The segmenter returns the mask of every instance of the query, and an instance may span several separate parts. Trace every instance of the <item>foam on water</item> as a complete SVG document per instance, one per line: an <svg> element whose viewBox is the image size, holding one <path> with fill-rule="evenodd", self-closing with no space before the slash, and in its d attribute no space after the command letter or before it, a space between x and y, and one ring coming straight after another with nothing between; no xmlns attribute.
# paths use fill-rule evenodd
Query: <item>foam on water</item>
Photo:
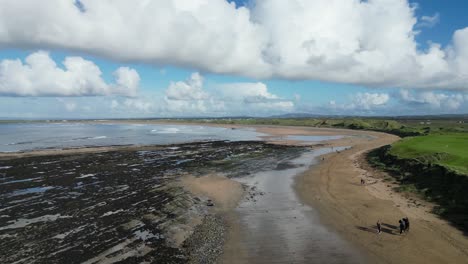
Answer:
<svg viewBox="0 0 468 264"><path fill-rule="evenodd" d="M159 129L152 129L151 131L152 133L163 134L168 134L179 133L181 130L177 128L173 127L168 127L170 128L161 129L157 130Z"/></svg>
<svg viewBox="0 0 468 264"><path fill-rule="evenodd" d="M90 138L91 139L104 139L108 137L106 136L98 136Z"/></svg>
<svg viewBox="0 0 468 264"><path fill-rule="evenodd" d="M238 141L253 140L257 140L264 135L251 129L237 129L233 130L219 127L215 127L195 125L124 124L100 124L78 123L20 123L10 124L6 124L0 124L0 152L10 152L25 151L39 149L55 149L98 146L127 145L157 145L187 143L199 141L222 140Z"/></svg>

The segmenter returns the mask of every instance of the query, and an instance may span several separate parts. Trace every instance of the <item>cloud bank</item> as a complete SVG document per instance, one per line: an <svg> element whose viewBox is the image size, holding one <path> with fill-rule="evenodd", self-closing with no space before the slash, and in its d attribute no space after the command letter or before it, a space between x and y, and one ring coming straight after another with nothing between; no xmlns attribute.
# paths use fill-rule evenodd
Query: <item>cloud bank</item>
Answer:
<svg viewBox="0 0 468 264"><path fill-rule="evenodd" d="M358 93L350 98L349 102L342 104L338 104L334 101L330 101L327 108L331 110L337 111L341 111L342 114L349 110L348 114L352 113L373 111L377 109L385 108L390 99L390 95L386 93L365 93Z"/></svg>
<svg viewBox="0 0 468 264"><path fill-rule="evenodd" d="M256 83L245 82L241 83L217 84L213 84L210 88L205 87L204 77L196 71L187 80L171 82L169 86L164 90L164 97L157 94L143 94L138 97L132 98L115 98L110 101L109 106L114 113L126 114L130 113L137 114L149 114L166 117L181 116L229 116L238 115L261 116L286 113L294 110L295 106L294 101L282 98L269 92L268 88L265 84L260 82Z"/></svg>
<svg viewBox="0 0 468 264"><path fill-rule="evenodd" d="M385 86L409 88L468 89L468 27L454 32L452 42L444 47L434 42L428 50L419 50L415 39L417 22L434 24L438 17L425 17L418 19L414 13L414 7L405 0L254 0L250 8L236 6L224 0L156 0L152 1L102 0L51 0L47 1L27 0L5 0L0 2L0 47L17 47L53 49L57 48L84 52L120 61L129 61L160 65L170 64L214 73L233 74L262 79L273 78L329 81L374 86Z"/></svg>
<svg viewBox="0 0 468 264"><path fill-rule="evenodd" d="M114 73L115 82L110 84L105 82L102 78L102 73L98 66L91 61L86 60L80 57L66 57L63 62L64 68L59 67L47 52L40 51L31 54L25 58L24 63L20 60L9 60L7 59L0 61L0 95L7 96L79 96L112 95L134 96L137 94L140 78L138 74L135 70L125 67L118 68Z"/></svg>
<svg viewBox="0 0 468 264"><path fill-rule="evenodd" d="M454 93L456 94L450 94L431 92L425 92L414 94L407 90L401 90L399 99L405 104L409 105L413 107L428 107L432 109L440 109L453 111L458 109L466 102L468 102L468 94Z"/></svg>
<svg viewBox="0 0 468 264"><path fill-rule="evenodd" d="M255 83L247 82L223 84L218 84L209 90L204 87L204 78L197 72L191 74L189 79L184 81L172 82L165 91L164 104L159 110L166 113L176 113L188 115L236 115L247 115L258 116L267 114L272 112L277 113L285 113L294 109L294 102L280 97L269 92L266 84L259 82Z"/></svg>

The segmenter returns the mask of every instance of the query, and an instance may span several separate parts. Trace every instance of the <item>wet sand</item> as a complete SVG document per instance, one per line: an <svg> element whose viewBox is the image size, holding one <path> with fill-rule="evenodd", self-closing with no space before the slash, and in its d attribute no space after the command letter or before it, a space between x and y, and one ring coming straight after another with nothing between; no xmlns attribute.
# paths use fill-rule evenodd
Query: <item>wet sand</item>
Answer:
<svg viewBox="0 0 468 264"><path fill-rule="evenodd" d="M420 201L425 207L417 207L406 198L392 190L391 186L375 175L379 174L369 167L362 155L367 151L398 140L397 136L374 132L358 132L373 136L372 140L365 138L346 138L333 142L332 146L343 145L353 146L349 150L325 155L324 160L321 164L311 169L297 178L295 187L301 199L319 211L321 220L367 254L369 263L468 263L468 237L445 221L430 213L430 204ZM408 234L400 235L397 229L398 220L408 215L412 227ZM383 224L383 232L379 236L376 232L376 222L380 219ZM359 185L362 177L368 184L364 186ZM342 129L335 132L342 134Z"/></svg>
<svg viewBox="0 0 468 264"><path fill-rule="evenodd" d="M468 239L459 231L429 212L431 204L417 208L409 204L407 199L392 191L390 187L378 177L379 173L368 167L361 155L367 151L397 141L398 137L382 133L339 129L296 127L250 126L256 128L258 132L270 134L263 139L272 143L290 145L311 145L315 148L346 146L352 146L349 150L331 153L324 156L325 160L299 174L280 179L282 170L294 169L286 167L263 176L260 172L259 179L266 177L283 181L279 186L266 180L257 183L241 182L251 187L237 209L220 212L229 224L226 244L221 259L223 263L331 263L325 258L329 252L338 263L420 263L468 263ZM321 136L342 135L350 137L324 142L305 142L285 139L289 135L317 135ZM403 216L409 216L411 223L411 232L402 236L397 234L395 225ZM260 208L291 203L295 204L283 211L279 207L259 212ZM379 218L384 224L383 233L377 236L374 225ZM270 197L260 191L250 189L256 185L271 190ZM235 194L226 193L226 201L236 202ZM193 191L210 197L210 190L198 189ZM291 228L281 228L277 223L291 223ZM224 194L214 183L209 189ZM358 183L361 178L372 184L362 186ZM231 189L231 184L221 183L222 187ZM215 203L224 203L213 194ZM240 174L247 174L254 168L248 168ZM263 232L264 236L258 237L251 236ZM336 247L330 250L328 242ZM330 236L330 241L320 241ZM313 257L321 253L318 259ZM259 226L253 225L258 220ZM234 206L229 202L228 208ZM325 243L324 249L319 247ZM298 237L301 243L296 243ZM250 218L249 222L242 221ZM287 193L285 197L280 196Z"/></svg>
<svg viewBox="0 0 468 264"><path fill-rule="evenodd" d="M236 238L231 235L226 245L221 263L360 263L364 261L360 253L336 233L332 231L321 223L316 210L309 206L302 203L292 188L295 176L306 171L319 155L332 151L331 148L322 148L317 150L306 152L298 158L288 161L288 166L279 166L283 169L262 172L242 178L236 179L249 187L248 195L235 210L229 219L231 227L235 226Z"/></svg>
<svg viewBox="0 0 468 264"><path fill-rule="evenodd" d="M232 142L217 141L166 146L121 149L104 152L100 149L96 152L77 152L60 155L38 155L27 157L4 156L0 163L0 263L186 263L194 259L201 260L191 263L211 263L222 250L224 231L220 217L204 217L207 206L203 193L205 187L223 186L233 191L225 192L216 191L216 197L242 196L242 188L238 191L239 183L231 184L230 179L219 177L206 177L202 175L226 173L231 177L251 171L270 169L275 160L298 152L303 148L287 147L256 142ZM179 180L185 175L197 175L198 179L192 179L195 187L200 187L198 195L190 195L179 186ZM221 208L223 203L233 206L238 202L215 201L215 208ZM191 243L185 243L188 237Z"/></svg>
<svg viewBox="0 0 468 264"><path fill-rule="evenodd" d="M214 209L220 211L227 211L236 207L243 196L244 192L242 185L237 181L228 178L222 175L216 174L204 175L206 176L197 177L190 175L181 179L182 186L196 196L200 196L209 197L213 202Z"/></svg>
<svg viewBox="0 0 468 264"><path fill-rule="evenodd" d="M430 212L433 205L414 197L410 200L392 189L393 185L383 181L382 172L376 171L368 165L363 156L369 150L392 143L399 139L397 136L377 132L299 127L256 126L257 131L271 135L265 139L277 144L296 145L307 145L311 142L301 142L283 139L288 135L344 135L348 137L316 144L312 143L316 147L328 147L351 146L349 149L324 155L324 160L296 177L293 186L300 200L318 212L319 219L315 224L327 226L330 232L336 233L343 238L362 254L357 262L376 263L468 263L468 238L459 230ZM286 260L275 253L285 251L288 246L274 235L266 233L254 243L241 244L245 237L242 231L246 225L235 213L231 218L230 231L223 258L223 263L243 263L239 261L251 260L249 254L259 256L257 252L246 250L245 246L254 248L266 244L270 250L262 251L262 257L253 260L263 263L333 263L327 260L315 261L296 256L303 244L291 251ZM410 218L411 228L409 234L399 235L397 228L398 220L406 216ZM380 219L383 224L383 234L377 235L375 222ZM352 263L357 259L351 257L338 263ZM309 223L308 230L316 228L313 223ZM364 186L360 185L361 178L368 183ZM308 239L303 237L299 239L304 241Z"/></svg>

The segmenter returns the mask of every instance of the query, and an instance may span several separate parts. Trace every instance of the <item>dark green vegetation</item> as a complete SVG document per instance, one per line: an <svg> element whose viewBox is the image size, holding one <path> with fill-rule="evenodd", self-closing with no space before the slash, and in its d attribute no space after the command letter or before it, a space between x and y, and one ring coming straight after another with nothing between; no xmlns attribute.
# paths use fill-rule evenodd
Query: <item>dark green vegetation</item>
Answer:
<svg viewBox="0 0 468 264"><path fill-rule="evenodd" d="M409 135L413 135L414 131L408 130L401 124L393 120L362 119L312 119L308 118L290 119L284 119L280 118L276 119L272 118L268 118L264 119L222 119L210 120L209 123L228 124L255 125L272 125L295 126L323 127L328 128L341 128L365 130L385 131L388 132L394 131L399 134L404 133L408 133Z"/></svg>
<svg viewBox="0 0 468 264"><path fill-rule="evenodd" d="M468 133L440 133L422 136L405 138L391 146L386 146L370 152L367 157L372 165L387 171L399 182L400 186L396 191L417 193L426 199L439 205L433 211L449 220L464 231L468 231Z"/></svg>
<svg viewBox="0 0 468 264"><path fill-rule="evenodd" d="M456 119L437 119L433 120L423 119L403 119L397 118L393 119L375 118L229 118L207 119L172 119L166 121L189 122L201 122L217 124L262 125L304 126L314 127L339 128L379 131L397 135L403 137L425 135L433 133L462 132L460 133L468 132L468 120L465 117Z"/></svg>

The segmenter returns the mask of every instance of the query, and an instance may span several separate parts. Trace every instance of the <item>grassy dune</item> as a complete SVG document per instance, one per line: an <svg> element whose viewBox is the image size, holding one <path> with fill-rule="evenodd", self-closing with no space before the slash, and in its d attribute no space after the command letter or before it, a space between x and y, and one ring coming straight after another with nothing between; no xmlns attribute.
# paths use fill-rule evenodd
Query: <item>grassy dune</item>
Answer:
<svg viewBox="0 0 468 264"><path fill-rule="evenodd" d="M437 204L433 212L445 218L450 221L468 234L468 181L468 133L432 133L428 135L404 138L390 146L383 147L370 152L367 156L370 163L377 167L388 171L400 184L397 191L418 193L424 198Z"/></svg>
<svg viewBox="0 0 468 264"><path fill-rule="evenodd" d="M394 144L389 153L400 158L412 159L416 159L426 163L428 162L440 165L461 173L468 175L468 133L449 133L445 134L432 134L424 136L406 138Z"/></svg>
<svg viewBox="0 0 468 264"><path fill-rule="evenodd" d="M413 136L423 134L425 131L421 129L415 129L393 120L362 118L284 118L236 118L228 119L205 119L187 120L183 119L178 121L191 122L202 122L220 124L260 125L272 125L295 126L324 127L327 128L341 128L363 130L369 130L385 132L398 135L403 137L408 136Z"/></svg>
<svg viewBox="0 0 468 264"><path fill-rule="evenodd" d="M430 121L419 119L395 119L373 118L335 118L332 117L328 118L215 118L209 119L172 119L168 121L191 122L202 122L220 124L260 125L273 125L296 126L324 127L333 128L342 128L362 130L368 130L379 131L397 135L403 137L424 135L436 133L463 133L468 132L468 121L460 123L460 119L439 119Z"/></svg>

